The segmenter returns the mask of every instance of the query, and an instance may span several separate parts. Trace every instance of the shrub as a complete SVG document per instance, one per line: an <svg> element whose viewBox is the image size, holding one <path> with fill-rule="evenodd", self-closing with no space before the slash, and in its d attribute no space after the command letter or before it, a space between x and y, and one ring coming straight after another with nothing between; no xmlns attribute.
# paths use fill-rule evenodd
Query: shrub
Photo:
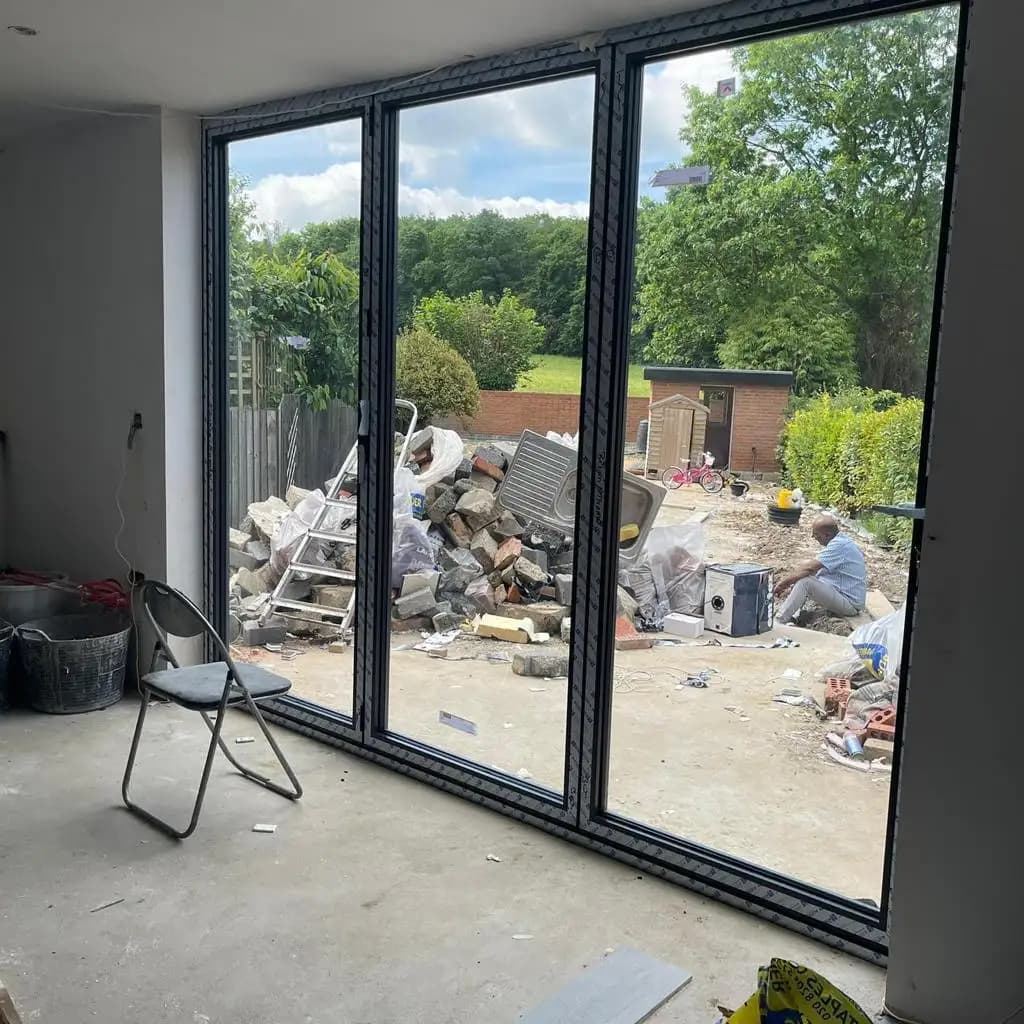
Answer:
<svg viewBox="0 0 1024 1024"><path fill-rule="evenodd" d="M507 289L497 302L486 300L480 291L456 299L440 292L421 300L414 313L414 327L426 329L456 350L471 366L480 387L491 390L514 390L520 377L533 368L532 356L545 337L544 327L536 321L535 311L525 306Z"/></svg>
<svg viewBox="0 0 1024 1024"><path fill-rule="evenodd" d="M895 398L889 392L854 391L835 396L824 394L802 403L787 423L780 452L788 481L802 489L809 500L853 513L865 512L873 505L914 501L916 494L923 411L923 402L913 398ZM910 540L910 520L894 520L883 532L885 540L903 544Z"/></svg>
<svg viewBox="0 0 1024 1024"><path fill-rule="evenodd" d="M476 413L479 403L479 389L472 369L465 359L453 348L423 328L413 328L399 334L396 345L396 382L397 396L416 403L421 423L427 424L434 418L453 414L468 417Z"/></svg>

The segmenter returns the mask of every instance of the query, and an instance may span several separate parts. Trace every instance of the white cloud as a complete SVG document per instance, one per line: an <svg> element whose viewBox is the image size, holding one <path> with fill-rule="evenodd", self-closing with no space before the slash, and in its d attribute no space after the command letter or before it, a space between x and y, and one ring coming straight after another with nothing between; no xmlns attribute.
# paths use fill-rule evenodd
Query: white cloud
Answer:
<svg viewBox="0 0 1024 1024"><path fill-rule="evenodd" d="M719 80L736 76L732 66L731 51L719 49L654 63L645 68L641 131L641 166L656 162L661 165L680 160L684 153L684 145L678 135L688 108L682 94L685 86L697 86L707 92L714 91Z"/></svg>
<svg viewBox="0 0 1024 1024"><path fill-rule="evenodd" d="M307 223L359 215L361 173L359 161L335 164L317 174L295 175L274 174L264 178L249 190L259 221L295 229ZM508 218L541 213L556 217L587 217L589 210L589 202L560 202L552 199L527 196L489 196L467 195L453 188L423 188L401 185L399 189L399 210L400 214L432 215L441 218L455 214L474 214L486 209L495 210Z"/></svg>

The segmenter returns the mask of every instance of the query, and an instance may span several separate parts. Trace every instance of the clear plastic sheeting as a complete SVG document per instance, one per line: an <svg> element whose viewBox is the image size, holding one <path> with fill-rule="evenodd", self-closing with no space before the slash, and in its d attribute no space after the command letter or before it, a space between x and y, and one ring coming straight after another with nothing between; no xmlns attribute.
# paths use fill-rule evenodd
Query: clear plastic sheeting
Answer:
<svg viewBox="0 0 1024 1024"><path fill-rule="evenodd" d="M311 528L326 500L324 492L316 488L305 496L282 522L271 543L271 565L278 575L282 574L295 555L302 539ZM332 509L318 528L324 531L354 537L356 528L357 501L353 495L350 500L350 507ZM322 564L328 563L327 550L330 542L318 542L309 545L303 555L303 562Z"/></svg>
<svg viewBox="0 0 1024 1024"><path fill-rule="evenodd" d="M634 565L619 570L619 583L633 594L639 605L638 615L642 626L648 629L660 629L666 615L673 612L689 615L702 615L704 602L706 537L703 523L687 523L674 526L654 527L649 532L642 555Z"/></svg>
<svg viewBox="0 0 1024 1024"><path fill-rule="evenodd" d="M421 494L428 486L439 483L445 478L453 475L464 457L464 447L462 437L455 431L431 426L426 428L432 432L431 448L432 459L428 467L415 475L416 491Z"/></svg>
<svg viewBox="0 0 1024 1024"><path fill-rule="evenodd" d="M413 507L413 493L420 493L423 487L422 478L406 468L398 467L394 475L393 530L391 580L392 589L400 587L404 576L425 569L432 569L435 561L435 549L428 534L429 523L415 518Z"/></svg>

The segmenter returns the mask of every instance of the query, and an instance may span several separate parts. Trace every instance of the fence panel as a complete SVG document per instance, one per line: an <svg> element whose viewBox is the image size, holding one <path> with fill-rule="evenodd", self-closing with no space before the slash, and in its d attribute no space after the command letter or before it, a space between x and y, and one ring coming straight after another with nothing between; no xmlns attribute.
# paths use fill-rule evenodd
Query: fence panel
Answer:
<svg viewBox="0 0 1024 1024"><path fill-rule="evenodd" d="M320 487L339 470L351 446L355 443L358 417L356 408L339 401L332 402L328 409L321 411L310 409L295 395L285 395L278 409L228 408L229 480L228 490L229 522L237 526L245 516L249 504L276 495L283 498L290 484L309 489Z"/></svg>

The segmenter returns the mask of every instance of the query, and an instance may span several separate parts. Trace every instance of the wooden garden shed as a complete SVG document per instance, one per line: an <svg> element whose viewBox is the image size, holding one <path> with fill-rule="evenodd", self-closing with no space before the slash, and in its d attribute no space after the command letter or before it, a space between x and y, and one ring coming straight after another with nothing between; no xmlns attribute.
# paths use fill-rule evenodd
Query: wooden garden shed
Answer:
<svg viewBox="0 0 1024 1024"><path fill-rule="evenodd" d="M674 466L685 467L688 460L692 466L698 465L705 446L710 411L708 407L680 393L650 403L647 448L646 473L660 475L668 468Z"/></svg>

